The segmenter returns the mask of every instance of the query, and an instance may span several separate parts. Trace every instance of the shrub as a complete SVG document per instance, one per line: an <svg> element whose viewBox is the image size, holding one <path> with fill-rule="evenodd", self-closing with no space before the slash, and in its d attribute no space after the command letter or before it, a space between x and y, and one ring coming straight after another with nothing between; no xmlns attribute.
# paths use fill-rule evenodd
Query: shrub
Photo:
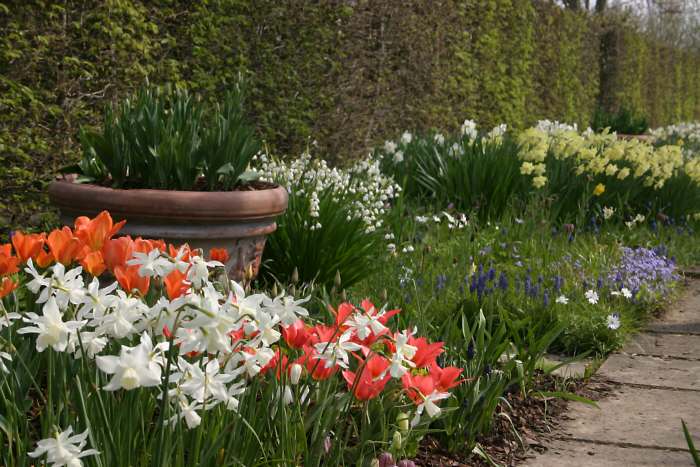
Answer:
<svg viewBox="0 0 700 467"><path fill-rule="evenodd" d="M629 109L622 107L613 113L605 110L599 107L594 114L591 124L592 129L596 131L602 131L606 129L621 134L640 135L646 133L649 127L646 117L634 113Z"/></svg>
<svg viewBox="0 0 700 467"><path fill-rule="evenodd" d="M382 249L385 226L384 216L389 205L398 195L400 190L389 177L385 177L379 170L378 162L370 158L357 163L349 169L330 168L324 160L313 160L308 153L289 163L265 156L259 158L257 171L262 179L279 183L287 188L289 193L289 204L286 213L278 219L278 230L268 239L263 258L266 275L287 283L296 269L301 282L315 282L320 285L331 287L339 274L345 287L369 276L380 260L377 255Z"/></svg>

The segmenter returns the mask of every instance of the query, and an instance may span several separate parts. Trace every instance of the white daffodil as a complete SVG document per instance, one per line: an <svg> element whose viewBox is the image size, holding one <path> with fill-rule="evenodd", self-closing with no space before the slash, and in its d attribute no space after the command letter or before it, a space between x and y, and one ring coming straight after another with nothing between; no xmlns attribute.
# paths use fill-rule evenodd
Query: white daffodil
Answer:
<svg viewBox="0 0 700 467"><path fill-rule="evenodd" d="M50 297L55 297L58 307L62 310L66 308L70 303L77 305L83 301L85 292L83 280L81 275L82 271L82 267L76 267L66 272L65 268L61 263L57 263L51 268L52 274L50 277L45 277L37 272L30 260L25 271L31 275L34 279L27 284L27 288L33 293L39 295L35 303L44 303L48 301Z"/></svg>
<svg viewBox="0 0 700 467"><path fill-rule="evenodd" d="M421 416L424 410L430 418L438 416L441 412L441 408L435 403L448 398L449 398L450 394L446 392L439 392L435 390L429 395L423 395L423 402L417 406L415 415L410 424L414 427L420 422Z"/></svg>
<svg viewBox="0 0 700 467"><path fill-rule="evenodd" d="M621 294L627 299L631 299L632 298L632 294L630 290L625 287L624 286L621 290Z"/></svg>
<svg viewBox="0 0 700 467"><path fill-rule="evenodd" d="M122 388L129 390L141 387L152 387L161 384L161 367L163 362L161 352L164 348L162 343L154 349L149 335L145 332L141 338L141 343L134 347L121 346L120 356L96 356L96 363L100 370L113 376L110 381L103 389L109 391L114 391Z"/></svg>
<svg viewBox="0 0 700 467"><path fill-rule="evenodd" d="M211 268L224 266L220 261L206 261L199 256L192 256L190 262L191 266L187 274L187 279L191 284L193 288L198 289L202 288L209 278L209 269Z"/></svg>
<svg viewBox="0 0 700 467"><path fill-rule="evenodd" d="M287 326L291 325L301 316L305 317L308 316L308 311L300 305L309 301L311 296L297 300L295 300L293 296L281 295L272 300L267 297L263 297L262 303L268 312L278 316L283 325Z"/></svg>
<svg viewBox="0 0 700 467"><path fill-rule="evenodd" d="M336 342L322 342L315 344L315 348L319 355L319 358L324 362L325 368L329 368L336 364L343 368L348 368L349 362L348 352L354 352L362 349L362 346L356 343L350 341L351 336L351 332L344 332Z"/></svg>
<svg viewBox="0 0 700 467"><path fill-rule="evenodd" d="M147 253L139 252L134 252L132 258L126 262L127 265L139 267L138 271L139 277L150 277L157 276L164 277L168 275L174 268L171 262L165 258L161 258L161 252L156 248Z"/></svg>
<svg viewBox="0 0 700 467"><path fill-rule="evenodd" d="M0 308L0 322L0 332L5 327L10 327L13 323L13 321L21 319L21 315L15 312L7 313L2 312L2 308ZM1 307L1 301L0 306Z"/></svg>
<svg viewBox="0 0 700 467"><path fill-rule="evenodd" d="M246 316L255 317L259 310L263 302L267 297L262 294L254 294L247 297L242 286L235 281L231 281L231 286L234 296L235 305L238 309L239 316Z"/></svg>
<svg viewBox="0 0 700 467"><path fill-rule="evenodd" d="M83 450L87 443L88 431L86 429L83 433L71 436L73 432L72 426L69 426L64 432L56 432L54 437L40 440L37 444L37 448L33 451L28 453L29 457L36 458L46 455L47 457L46 462L51 464L54 467L68 466L69 467L77 467L82 466L81 458L88 456L100 454L98 450L93 449Z"/></svg>
<svg viewBox="0 0 700 467"><path fill-rule="evenodd" d="M214 359L207 362L204 371L198 365L189 363L181 357L178 360L178 372L172 375L172 380L177 381L180 389L186 394L198 402L204 402L213 397L215 399L220 402L226 402L229 398L227 391L226 384L233 380L234 376L230 374L220 374L220 365L218 360Z"/></svg>
<svg viewBox="0 0 700 467"><path fill-rule="evenodd" d="M591 289L585 292L585 297L591 305L592 304L597 304L599 300L599 297L597 292Z"/></svg>
<svg viewBox="0 0 700 467"><path fill-rule="evenodd" d="M186 424L189 429L195 428L201 424L201 418L197 411L202 409L202 404L195 400L189 402L184 396L180 396L178 399L177 413L171 417L168 421L171 426L175 426L179 420L184 419Z"/></svg>
<svg viewBox="0 0 700 467"><path fill-rule="evenodd" d="M3 361L3 359L9 361L7 362L12 362L12 358L10 354L6 352L0 351L0 371L5 372L3 373L9 374L9 370Z"/></svg>
<svg viewBox="0 0 700 467"><path fill-rule="evenodd" d="M36 294L43 288L49 287L51 282L50 278L45 277L45 275L38 272L35 267L31 258L27 260L27 267L23 270L34 279L28 282L26 286L28 290L34 294Z"/></svg>
<svg viewBox="0 0 700 467"><path fill-rule="evenodd" d="M36 345L37 351L42 352L50 345L56 352L61 352L65 351L68 345L70 335L78 330L87 323L84 321L68 321L64 322L56 301L55 297L50 297L44 305L42 309L42 317L32 312L27 314L24 318L24 322L35 325L21 328L17 331L19 334L34 333L38 334Z"/></svg>
<svg viewBox="0 0 700 467"><path fill-rule="evenodd" d="M279 325L279 316L273 316L261 310L256 314L257 330L259 333L254 340L260 340L264 346L269 346L278 341L282 334L276 329Z"/></svg>
<svg viewBox="0 0 700 467"><path fill-rule="evenodd" d="M94 318L99 319L103 317L108 309L114 305L118 301L118 297L112 294L116 289L119 283L115 282L104 288L100 289L99 279L95 277L88 286L77 314L80 319L87 318Z"/></svg>
<svg viewBox="0 0 700 467"><path fill-rule="evenodd" d="M74 355L76 359L80 359L83 356L83 350L89 359L94 359L96 355L102 351L108 342L107 337L94 332L80 332L71 334L69 341L69 346L70 350ZM78 341L78 333L80 337Z"/></svg>
<svg viewBox="0 0 700 467"><path fill-rule="evenodd" d="M93 320L90 324L97 325L98 331L113 337L120 338L127 337L139 331L134 324L141 319L148 313L149 309L145 303L137 298L128 296L123 291L117 290L117 299L112 306L111 311L103 316L102 318Z"/></svg>
<svg viewBox="0 0 700 467"><path fill-rule="evenodd" d="M351 330L355 332L359 339L364 340L372 334L379 335L387 329L378 319L381 315L370 313L355 313L345 323L349 328Z"/></svg>
<svg viewBox="0 0 700 467"><path fill-rule="evenodd" d="M561 295L555 299L556 303L561 304L567 304L569 303L569 299L564 295Z"/></svg>
<svg viewBox="0 0 700 467"><path fill-rule="evenodd" d="M231 358L227 364L227 371L236 377L244 373L248 375L251 378L257 375L261 370L275 355L273 350L269 348L261 348L237 353ZM228 368L234 368L231 370Z"/></svg>
<svg viewBox="0 0 700 467"><path fill-rule="evenodd" d="M396 349L390 359L391 363L387 371L394 378L400 378L408 371L406 367L415 367L414 361L410 360L414 357L418 347L408 344L408 342L410 335L407 331L403 331L395 336L394 344Z"/></svg>

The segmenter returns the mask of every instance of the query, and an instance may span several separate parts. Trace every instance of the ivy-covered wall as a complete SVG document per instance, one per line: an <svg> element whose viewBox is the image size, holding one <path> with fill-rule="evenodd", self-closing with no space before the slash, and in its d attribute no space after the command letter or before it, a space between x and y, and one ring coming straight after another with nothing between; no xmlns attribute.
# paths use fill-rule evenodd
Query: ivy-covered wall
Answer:
<svg viewBox="0 0 700 467"><path fill-rule="evenodd" d="M79 153L75 137L80 126L98 124L105 104L128 94L147 79L154 83L172 82L185 85L215 99L242 74L250 81L249 113L269 147L276 153L294 155L314 142L333 160L362 155L369 147L406 129L454 129L467 117L487 126L504 122L519 128L545 117L587 125L598 103L613 109L623 104L646 115L654 125L696 118L700 115L700 54L666 47L641 34L627 18L599 18L564 10L545 0L205 0L0 0L0 228L39 226L46 216L45 184L60 167L73 162Z"/></svg>

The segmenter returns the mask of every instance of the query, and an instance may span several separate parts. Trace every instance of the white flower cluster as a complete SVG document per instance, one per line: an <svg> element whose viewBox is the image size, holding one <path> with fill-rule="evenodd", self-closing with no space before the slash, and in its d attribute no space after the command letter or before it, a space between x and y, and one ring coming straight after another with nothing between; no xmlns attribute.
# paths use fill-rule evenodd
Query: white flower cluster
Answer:
<svg viewBox="0 0 700 467"><path fill-rule="evenodd" d="M658 141L661 140L667 140L673 138L678 138L696 143L700 143L700 122L684 122L654 129L649 132L654 139Z"/></svg>
<svg viewBox="0 0 700 467"><path fill-rule="evenodd" d="M461 126L461 134L468 137L470 139L475 139L478 134L477 127L476 123L472 120L466 119Z"/></svg>
<svg viewBox="0 0 700 467"><path fill-rule="evenodd" d="M305 301L282 295L272 298L262 294L248 295L238 283L231 281L227 284L216 285L209 280L212 269L223 265L215 261L206 261L193 253L187 261L160 253L157 249L148 254L137 254L128 264L138 268L139 276L163 282L172 271L179 270L185 277L186 292L171 300L164 296L151 306L137 297L128 295L114 283L102 288L96 277L85 287L80 266L66 271L60 263L40 274L29 259L25 271L32 277L26 288L38 296L36 302L42 306L42 313L5 314L2 319L5 326L21 320L25 324L16 331L20 334L36 334L36 350L42 352L48 348L92 360L104 374L110 375L110 380L102 389L106 391L161 386L171 342L177 350L168 380L171 424L183 419L189 428L196 427L201 421L198 412L221 404L230 410L237 410L240 396L245 390L249 380L257 375L276 356L271 346L281 338L281 326L287 326L309 313L301 306ZM199 358L184 358L195 353ZM136 340L136 345L122 345Z"/></svg>
<svg viewBox="0 0 700 467"><path fill-rule="evenodd" d="M544 120L539 120L535 126L537 129L542 131L549 135L552 135L560 132L567 131L571 131L578 132L577 124L569 125L571 124L564 123L557 121L551 121L546 119ZM591 130L589 128L587 131Z"/></svg>
<svg viewBox="0 0 700 467"><path fill-rule="evenodd" d="M370 156L357 162L348 169L330 167L326 161L312 158L307 152L299 158L289 162L283 161L263 155L257 158L259 166L256 170L263 181L274 182L286 187L290 195L304 196L309 198L309 217L316 219L321 218L322 201L327 198L348 208L347 216L348 220L361 219L367 232L372 232L382 227L384 215L392 200L398 197L401 190L400 186L380 171L380 161ZM388 141L385 145L385 150L396 151L396 144ZM315 230L322 228L322 223L317 220L310 228ZM411 140L411 133L405 133L401 140Z"/></svg>

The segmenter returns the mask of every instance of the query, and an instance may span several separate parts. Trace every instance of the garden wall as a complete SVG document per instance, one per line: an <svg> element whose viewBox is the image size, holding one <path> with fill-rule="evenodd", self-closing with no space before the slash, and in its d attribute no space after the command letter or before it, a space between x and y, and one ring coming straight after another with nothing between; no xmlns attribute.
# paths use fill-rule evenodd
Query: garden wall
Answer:
<svg viewBox="0 0 700 467"><path fill-rule="evenodd" d="M0 228L41 224L45 209L44 184L58 168L74 161L77 154L76 135L80 125L98 124L104 104L136 88L144 81L181 83L212 97L221 93L242 73L250 82L249 110L266 141L275 152L294 155L315 140L332 160L362 154L372 145L405 129L453 129L467 117L487 126L504 122L520 128L544 117L587 125L599 101L612 109L623 103L646 114L653 126L700 116L700 56L664 46L639 33L631 22L622 18L600 20L584 14L565 11L549 3L526 0L367 0L343 1L269 0L149 1L125 0L37 1L15 0L0 3Z"/></svg>

